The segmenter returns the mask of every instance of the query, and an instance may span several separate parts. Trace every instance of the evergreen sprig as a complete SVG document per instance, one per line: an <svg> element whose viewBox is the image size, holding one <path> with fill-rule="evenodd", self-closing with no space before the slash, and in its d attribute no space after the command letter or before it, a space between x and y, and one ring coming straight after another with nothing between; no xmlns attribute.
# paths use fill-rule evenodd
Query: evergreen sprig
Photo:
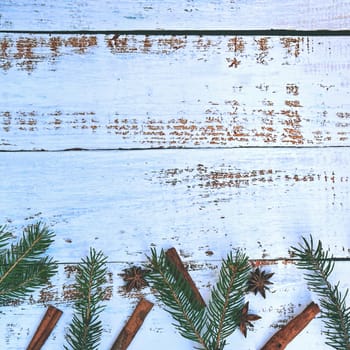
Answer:
<svg viewBox="0 0 350 350"><path fill-rule="evenodd" d="M12 238L12 234L8 231L6 225L1 225L0 228L0 253L2 253L4 248L8 245L10 238Z"/></svg>
<svg viewBox="0 0 350 350"><path fill-rule="evenodd" d="M305 278L311 290L315 292L320 298L321 312L321 316L327 330L326 335L327 341L325 343L337 350L350 350L350 308L346 306L346 300L348 293L348 288L343 295L339 289L339 281L336 285L332 285L329 281L329 277L334 269L334 263L333 256L330 256L323 248L320 240L315 248L312 235L309 241L302 237L303 243L299 244L299 247L292 247L295 256L299 258L297 261L297 267L306 270L305 274Z"/></svg>
<svg viewBox="0 0 350 350"><path fill-rule="evenodd" d="M20 240L15 244L8 246L12 234L6 231L6 229L3 225L0 230L0 305L3 305L15 299L22 298L29 294L35 289L47 283L50 278L57 272L57 263L51 257L43 256L53 241L54 233L45 225L40 222L26 227Z"/></svg>
<svg viewBox="0 0 350 350"><path fill-rule="evenodd" d="M206 324L205 311L203 306L196 300L190 287L186 280L178 272L175 266L166 257L164 250L158 255L155 249L151 249L151 257L148 257L150 264L150 270L146 277L147 281L151 284L153 288L157 290L159 299L165 304L167 310L172 316L176 322L175 326L183 337L189 339L202 345L207 350L205 342L202 336Z"/></svg>
<svg viewBox="0 0 350 350"><path fill-rule="evenodd" d="M65 349L82 350L93 350L98 348L101 339L102 331L102 323L99 317L105 306L100 304L104 298L104 291L103 286L106 282L107 264L107 259L101 251L97 252L92 247L88 256L78 265L76 279L77 300L75 301L73 318L66 336L66 339L69 346L64 346Z"/></svg>
<svg viewBox="0 0 350 350"><path fill-rule="evenodd" d="M223 260L218 281L212 292L208 307L208 325L205 337L206 341L209 345L209 349L223 349L226 343L225 339L234 332L239 324L241 312L244 305L244 295L246 291L247 280L249 280L250 268L248 257L238 250L234 258L231 252L224 261Z"/></svg>
<svg viewBox="0 0 350 350"><path fill-rule="evenodd" d="M234 258L231 254L223 261L217 285L213 288L212 295L208 307L203 306L195 297L187 281L178 272L176 268L167 258L163 249L158 256L156 249L152 249L149 259L150 265L149 267L150 271L146 277L151 286L158 292L157 297L166 305L166 310L171 314L175 321L175 326L182 336L199 344L200 348L206 350L221 350L225 345L225 339L238 327L240 314L244 304L244 297L250 269L248 259L244 254L239 251Z"/></svg>

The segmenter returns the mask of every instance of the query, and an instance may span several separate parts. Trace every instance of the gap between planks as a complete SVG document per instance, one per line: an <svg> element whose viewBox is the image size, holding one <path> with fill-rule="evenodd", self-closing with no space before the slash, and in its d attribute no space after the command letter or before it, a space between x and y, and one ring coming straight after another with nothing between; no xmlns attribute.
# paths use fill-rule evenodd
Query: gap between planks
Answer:
<svg viewBox="0 0 350 350"><path fill-rule="evenodd" d="M251 264L255 266L274 265L280 263L287 265L288 264L294 264L299 260L292 258L286 258L280 257L282 258L262 259L256 259L252 258L248 260ZM192 266L198 264L211 264L215 265L222 262L222 259L204 259L202 260L194 260L184 261L185 266L189 265L189 270L193 270ZM333 257L326 259L327 261L340 262L350 262L350 257ZM76 265L81 264L81 261L62 261L60 262L56 262L57 265L63 265L61 266L70 265ZM107 264L120 265L126 264L130 264L130 261L114 260L106 261ZM137 264L142 265L146 264L148 262L146 260L138 261L133 260L133 264Z"/></svg>
<svg viewBox="0 0 350 350"><path fill-rule="evenodd" d="M72 35L113 35L111 34L120 35L142 35L165 36L171 35L178 36L203 36L201 35L210 36L350 36L350 30L299 30L279 29L257 30L188 30L184 29L178 30L65 30L14 30L0 29L0 34L42 34L63 35L67 34Z"/></svg>
<svg viewBox="0 0 350 350"><path fill-rule="evenodd" d="M290 146L275 145L271 146L233 146L227 147L223 146L219 147L182 147L178 146L174 147L150 147L144 148L140 147L132 148L79 148L53 149L30 149L12 150L0 149L0 153L28 153L45 152L49 153L66 152L105 152L112 151L110 152L119 151L152 151L175 150L183 151L190 150L216 150L243 149L327 149L350 148L350 145L326 145L320 146L316 145L306 146L308 145L300 146Z"/></svg>

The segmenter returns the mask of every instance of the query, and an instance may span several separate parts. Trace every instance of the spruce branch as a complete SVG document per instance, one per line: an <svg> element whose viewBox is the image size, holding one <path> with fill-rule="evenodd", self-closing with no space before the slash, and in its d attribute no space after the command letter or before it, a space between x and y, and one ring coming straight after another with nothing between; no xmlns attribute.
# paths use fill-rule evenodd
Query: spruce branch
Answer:
<svg viewBox="0 0 350 350"><path fill-rule="evenodd" d="M102 331L102 323L99 316L105 307L101 303L104 298L104 291L103 286L106 281L107 266L106 265L107 257L105 257L101 251L97 252L92 247L88 256L82 259L82 262L78 265L78 269L76 279L76 286L78 297L74 305L74 314L66 338L69 347L65 345L64 349L83 350L93 350L98 348L101 339Z"/></svg>
<svg viewBox="0 0 350 350"><path fill-rule="evenodd" d="M223 261L219 275L219 279L212 291L211 299L207 307L201 303L199 297L196 298L190 285L186 279L180 274L175 265L168 260L163 250L158 255L155 249L151 249L151 257L148 258L150 263L150 273L146 276L151 286L158 292L157 297L166 307L166 311L168 311L175 320L175 326L182 336L199 344L200 348L206 350L222 350L226 343L226 338L233 333L240 323L241 312L244 305L244 297L249 276L250 270L248 259L244 254L238 251L234 258L231 252Z"/></svg>
<svg viewBox="0 0 350 350"><path fill-rule="evenodd" d="M198 343L206 350L210 350L207 346L202 336L206 325L206 318L205 309L195 297L188 283L178 272L175 265L169 261L166 257L164 250L158 255L155 249L151 249L151 257L147 257L150 263L150 271L147 275L146 278L149 283L158 293L157 298L164 303L166 307L166 311L170 313L176 322L175 326L183 337Z"/></svg>
<svg viewBox="0 0 350 350"><path fill-rule="evenodd" d="M40 222L26 227L21 238L16 244L12 244L8 249L3 249L7 244L9 239L12 235L5 231L4 227L1 228L0 237L1 249L0 253L0 305L5 304L16 298L22 298L37 288L47 283L50 278L57 272L57 264L51 257L43 256L53 241L54 233L48 229L49 228Z"/></svg>
<svg viewBox="0 0 350 350"><path fill-rule="evenodd" d="M339 281L336 285L332 285L329 281L329 277L333 271L334 265L333 256L329 256L328 252L324 251L320 240L315 248L312 235L309 241L302 237L303 243L299 244L299 247L292 247L295 256L299 258L297 262L297 267L306 270L305 274L305 278L311 290L315 292L320 297L321 313L321 317L327 330L326 336L327 338L326 344L338 350L350 350L350 308L346 306L346 300L348 293L348 288L343 295L339 289Z"/></svg>
<svg viewBox="0 0 350 350"><path fill-rule="evenodd" d="M3 248L7 246L9 242L10 238L12 238L12 234L11 233L7 231L7 227L5 225L1 225L0 228L0 254L3 253Z"/></svg>
<svg viewBox="0 0 350 350"><path fill-rule="evenodd" d="M216 285L212 290L211 299L208 306L208 323L205 337L210 349L223 349L226 343L225 339L234 332L240 322L241 311L244 305L244 296L250 273L250 267L248 257L243 253L238 251L234 258L231 252L223 262L220 270L219 279Z"/></svg>

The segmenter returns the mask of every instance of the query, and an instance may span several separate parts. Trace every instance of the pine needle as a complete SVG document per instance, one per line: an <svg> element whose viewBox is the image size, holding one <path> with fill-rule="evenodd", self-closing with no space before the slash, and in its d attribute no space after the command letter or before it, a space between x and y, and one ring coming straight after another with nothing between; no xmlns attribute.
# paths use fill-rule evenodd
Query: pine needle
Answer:
<svg viewBox="0 0 350 350"><path fill-rule="evenodd" d="M235 331L239 323L241 311L244 305L244 296L249 278L250 271L250 267L247 256L238 251L234 258L231 253L223 260L218 281L212 292L211 297L208 307L208 325L205 337L210 349L223 349L226 343L225 339Z"/></svg>
<svg viewBox="0 0 350 350"><path fill-rule="evenodd" d="M327 340L326 344L338 350L350 350L350 308L346 306L346 299L348 292L348 288L343 295L339 289L339 282L335 285L331 284L328 279L334 268L334 262L333 257L328 255L323 248L320 240L315 249L312 235L309 242L303 237L303 242L298 248L292 247L293 251L298 258L297 267L306 270L305 274L305 278L311 290L320 296L321 313L321 317L327 330L326 335Z"/></svg>
<svg viewBox="0 0 350 350"><path fill-rule="evenodd" d="M97 349L101 340L102 330L102 323L99 319L99 315L103 311L104 307L101 303L104 298L104 291L103 286L106 281L107 266L106 265L107 257L105 257L101 251L97 253L92 247L88 256L79 264L76 279L76 288L78 297L74 305L74 314L66 338L69 347L65 345L64 349L83 350L92 350Z"/></svg>
<svg viewBox="0 0 350 350"><path fill-rule="evenodd" d="M209 303L208 307L201 305L198 300L194 298L193 293L187 281L178 274L177 268L167 260L163 249L158 256L156 250L152 249L151 257L148 258L150 262L150 272L146 277L151 286L158 292L157 296L159 300L165 304L167 313L168 311L175 320L175 326L183 337L193 341L200 345L201 349L208 350L222 350L226 344L225 339L238 327L241 311L244 305L244 295L246 291L246 286L249 278L250 268L247 257L239 251L234 258L230 253L225 261L223 261L218 281L212 292L212 297Z"/></svg>
<svg viewBox="0 0 350 350"><path fill-rule="evenodd" d="M2 225L0 235L0 306L18 298L23 298L37 288L47 283L50 278L57 272L57 264L48 256L43 256L53 241L54 234L46 226L39 222L28 226L24 231L22 238L16 243L5 249L5 248L12 236Z"/></svg>
<svg viewBox="0 0 350 350"><path fill-rule="evenodd" d="M165 304L167 310L172 316L176 322L175 326L183 337L198 343L205 349L209 350L206 345L202 335L206 325L205 310L203 306L196 300L188 283L178 272L173 264L166 258L164 250L158 255L155 249L151 249L151 257L147 257L150 263L150 271L147 275L146 278L150 285L158 291L157 297Z"/></svg>
<svg viewBox="0 0 350 350"><path fill-rule="evenodd" d="M7 246L12 235L11 233L7 231L7 227L5 225L1 225L0 228L0 255L3 251L3 248Z"/></svg>

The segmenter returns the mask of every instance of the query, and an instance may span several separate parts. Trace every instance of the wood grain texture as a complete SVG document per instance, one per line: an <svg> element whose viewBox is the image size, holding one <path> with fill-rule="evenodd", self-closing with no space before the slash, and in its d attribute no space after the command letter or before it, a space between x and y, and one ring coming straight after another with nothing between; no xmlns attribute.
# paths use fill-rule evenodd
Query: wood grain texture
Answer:
<svg viewBox="0 0 350 350"><path fill-rule="evenodd" d="M350 121L349 88L350 74L349 63L350 37L254 37L146 36L59 35L0 35L0 95L2 99L0 109L0 150L62 149L73 148L102 149L161 148L268 146L349 146Z"/></svg>
<svg viewBox="0 0 350 350"><path fill-rule="evenodd" d="M101 317L104 329L100 349L109 349L137 304L142 295L155 304L129 348L130 350L149 349L153 348L175 350L181 349L188 350L193 349L193 344L179 335L172 324L172 320L155 299L148 288L139 293L125 294L122 289L123 283L122 278L118 275L129 263L114 263L108 265L109 279L106 285L109 289L105 302L106 308ZM1 311L0 344L1 348L8 350L24 349L45 311L47 304L52 304L58 307L63 311L63 315L45 344L42 350L63 349L65 332L72 316L72 306L71 301L74 296L74 269L72 265L60 265L59 274L54 278L52 285L36 293L19 305L2 307ZM254 329L249 329L246 339L237 330L229 339L228 349L233 346L248 350L260 349L277 330L298 314L312 301L317 301L315 295L309 292L302 277L302 273L293 264L284 264L280 263L263 267L268 271L275 273L273 277L273 283L266 299L252 294L247 295L251 312L261 315L262 319L254 323ZM199 268L189 260L188 264L190 274L195 281L205 299L209 300L211 287L217 282L219 261L205 264ZM288 346L288 350L297 350L303 348L304 344L312 342L310 349L328 349L324 344L325 339L321 319L317 318ZM350 287L347 275L347 263L337 262L335 266L334 277L335 281L342 280L341 289Z"/></svg>
<svg viewBox="0 0 350 350"><path fill-rule="evenodd" d="M195 0L132 1L124 0L115 1L105 0L100 1L86 0L47 1L25 0L2 0L0 10L0 29L23 30L51 30L112 29L200 29L280 29L341 29L350 27L350 3L345 0L325 0L321 1L313 0L306 1L300 0L262 0L258 1L240 0L211 0L207 1Z"/></svg>
<svg viewBox="0 0 350 350"><path fill-rule="evenodd" d="M260 349L272 335L316 298L307 288L301 273L290 260L290 246L299 243L301 235L322 239L325 248L344 261L336 261L333 281L341 280L341 288L350 287L347 273L350 258L349 219L350 166L349 37L265 36L131 35L73 34L78 31L149 30L175 29L196 30L268 30L272 29L325 30L350 30L350 1L209 0L119 1L66 0L62 1L2 0L0 6L0 31L9 31L0 35L0 152L0 160L0 224L5 223L19 235L24 226L38 220L46 222L56 233L56 240L49 253L60 262L58 274L51 283L23 301L1 308L0 349L15 350L26 348L48 304L53 304L63 311L63 315L42 350L63 348L65 332L72 316L72 301L75 297L74 280L77 263L93 246L108 255L108 276L105 292L104 330L101 349L110 348L140 298L144 297L156 303L129 349L192 349L194 345L175 332L171 320L148 289L126 294L120 273L129 266L144 263L151 247L162 248L176 247L205 300L209 299L211 288L217 279L220 260L232 249L240 248L270 272L274 272L272 289L266 300L249 294L251 311L262 316L246 339L237 331L229 339L229 346L250 350ZM289 346L288 350L309 348L327 349L320 319L316 318ZM25 31L43 31L49 34L30 35Z"/></svg>
<svg viewBox="0 0 350 350"><path fill-rule="evenodd" d="M41 219L51 225L57 235L53 250L57 260L64 262L78 261L90 244L103 251L114 261L143 260L145 251L151 246L166 248L175 247L182 254L199 261L222 258L222 253L234 247L240 247L247 250L252 258L288 258L289 246L299 241L301 235L312 235L317 239L321 239L338 257L349 257L350 250L348 228L350 224L349 205L349 153L343 149L277 149L169 150L73 152L36 152L0 153L0 191L2 199L0 203L1 223L9 223L11 227L19 229L30 222Z"/></svg>

